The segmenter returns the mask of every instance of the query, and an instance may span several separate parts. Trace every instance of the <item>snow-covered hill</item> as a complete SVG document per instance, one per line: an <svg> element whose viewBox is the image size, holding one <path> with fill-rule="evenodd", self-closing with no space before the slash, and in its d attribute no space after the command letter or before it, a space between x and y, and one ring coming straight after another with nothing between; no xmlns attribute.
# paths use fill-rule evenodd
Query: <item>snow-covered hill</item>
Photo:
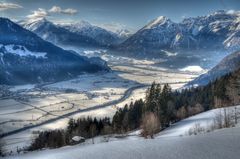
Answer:
<svg viewBox="0 0 240 159"><path fill-rule="evenodd" d="M194 49L201 50L211 50L226 49L230 49L234 50L239 48L239 44L240 13L238 12L217 11L211 14L205 16L185 18L184 20L179 23L175 23L168 18L163 16L161 16L152 21L141 29L136 33L124 42L117 48L120 50L129 51L133 51L145 53L158 52L159 54L161 49L174 50L190 50Z"/></svg>
<svg viewBox="0 0 240 159"><path fill-rule="evenodd" d="M76 76L84 72L95 72L105 70L109 70L105 62L98 58L90 59L79 55L73 52L66 51L50 43L45 41L33 33L25 29L6 18L0 18L0 80L0 84L13 84L34 83L48 81L53 81L60 80Z"/></svg>
<svg viewBox="0 0 240 159"><path fill-rule="evenodd" d="M190 128L192 128L196 123L200 123L201 126L208 126L213 122L215 115L222 109L216 109L214 110L208 111L186 119L179 122L162 132L154 139L146 139L136 136L137 133L131 133L129 137L107 142L103 142L95 144L89 144L63 147L59 149L38 151L39 152L32 152L18 156L9 157L9 158L28 159L35 159L46 158L51 159L55 158L62 159L91 159L95 158L104 159L120 158L129 159L136 159L143 158L154 159L158 158L165 159L184 159L188 158L195 159L224 159L229 158L234 159L238 159L240 154L238 150L240 146L240 127L224 129L197 135L189 136L187 135ZM234 110L235 107L230 107L228 111ZM239 106L237 110L239 111Z"/></svg>

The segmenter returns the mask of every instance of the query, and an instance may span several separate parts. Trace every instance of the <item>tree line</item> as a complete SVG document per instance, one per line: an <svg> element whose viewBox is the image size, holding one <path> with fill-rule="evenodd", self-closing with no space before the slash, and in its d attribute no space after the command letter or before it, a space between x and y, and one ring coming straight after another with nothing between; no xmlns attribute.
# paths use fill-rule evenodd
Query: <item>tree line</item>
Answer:
<svg viewBox="0 0 240 159"><path fill-rule="evenodd" d="M113 118L112 124L113 126L113 130L117 132L126 132L137 128L142 127L143 131L143 136L154 135L151 133L155 133L167 127L171 124L188 117L211 109L216 108L230 106L240 104L240 69L215 80L216 81L211 82L205 86L193 87L185 89L180 90L172 91L171 87L166 83L162 88L161 85L154 82L152 83L151 87L147 90L145 100L139 100L134 103L127 105L123 108L118 109ZM155 129L150 133L144 133L150 131L146 129ZM156 128L148 128L150 127L154 127L155 124Z"/></svg>
<svg viewBox="0 0 240 159"><path fill-rule="evenodd" d="M33 140L32 144L26 149L30 151L46 148L57 148L71 144L71 141L74 136L80 136L86 138L92 138L96 136L101 135L110 134L111 132L111 125L110 118L98 119L95 118L93 119L89 117L87 118L80 118L76 120L72 119L69 120L66 130L52 130L44 131L40 132L37 138Z"/></svg>
<svg viewBox="0 0 240 159"><path fill-rule="evenodd" d="M122 108L119 108L114 115L111 121L107 118L97 120L96 118L93 119L89 117L75 120L73 119L69 120L68 126L66 130L57 130L41 132L37 138L33 142L29 149L30 150L34 150L48 147L55 148L68 145L73 136L81 136L87 138L92 138L96 136L117 133L123 133L140 128L142 128L142 135L145 137L153 137L154 134L164 129L173 123L188 117L210 109L239 104L240 102L240 70L226 75L212 82L205 86L201 86L194 88L183 89L183 90L172 91L171 87L167 83L163 86L154 82L152 83L151 87L147 90L145 100L141 99L126 105Z"/></svg>

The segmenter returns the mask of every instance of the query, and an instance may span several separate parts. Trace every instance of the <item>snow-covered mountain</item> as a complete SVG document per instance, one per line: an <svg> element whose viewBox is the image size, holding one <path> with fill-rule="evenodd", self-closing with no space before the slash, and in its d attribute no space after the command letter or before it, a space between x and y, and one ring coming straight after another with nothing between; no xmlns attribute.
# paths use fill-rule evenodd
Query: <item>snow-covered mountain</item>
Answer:
<svg viewBox="0 0 240 159"><path fill-rule="evenodd" d="M127 29L118 29L113 32L116 33L122 40L126 40L128 38L132 35L131 31L130 31Z"/></svg>
<svg viewBox="0 0 240 159"><path fill-rule="evenodd" d="M117 44L121 42L121 37L117 34L110 31L108 31L104 29L97 26L95 26L85 21L79 21L81 22L66 24L59 24L59 26L64 28L72 32L73 33L77 33L75 34L86 36L96 40L98 43L103 45L108 46L115 44Z"/></svg>
<svg viewBox="0 0 240 159"><path fill-rule="evenodd" d="M29 19L24 21L20 21L19 24L24 27L24 28L33 32L45 40L58 45L67 45L86 46L90 46L88 47L96 46L100 46L101 44L99 43L94 39L88 36L74 33L62 27L51 22L44 18L39 18L41 19L33 19L35 20Z"/></svg>
<svg viewBox="0 0 240 159"><path fill-rule="evenodd" d="M73 52L66 51L50 43L45 41L33 33L25 29L6 18L0 18L0 84L13 84L34 83L48 81L55 81L64 79L76 76L84 72L95 72L109 69L105 62L100 59L89 59L85 57L79 55Z"/></svg>
<svg viewBox="0 0 240 159"><path fill-rule="evenodd" d="M212 69L205 74L199 76L199 77L192 81L187 84L186 86L194 86L205 85L209 83L211 81L213 81L222 76L229 73L234 71L240 69L240 51L237 51L227 56L217 65Z"/></svg>
<svg viewBox="0 0 240 159"><path fill-rule="evenodd" d="M18 22L25 28L35 33L42 38L46 40L55 44L72 45L76 46L97 47L108 46L114 44L120 43L120 39L117 34L108 31L99 27L91 25L90 23L83 21L77 23L63 24L55 24L51 22L44 18L39 18L41 19L33 19L35 20L30 19Z"/></svg>
<svg viewBox="0 0 240 159"><path fill-rule="evenodd" d="M137 32L120 45L119 44L118 50L133 51L145 53L158 52L163 49L170 50L193 50L191 49L203 50L231 49L234 50L240 47L240 39L240 13L238 12L231 13L226 11L218 11L208 15L191 18L186 18L179 23L175 23L168 18L163 16L161 16L152 21Z"/></svg>

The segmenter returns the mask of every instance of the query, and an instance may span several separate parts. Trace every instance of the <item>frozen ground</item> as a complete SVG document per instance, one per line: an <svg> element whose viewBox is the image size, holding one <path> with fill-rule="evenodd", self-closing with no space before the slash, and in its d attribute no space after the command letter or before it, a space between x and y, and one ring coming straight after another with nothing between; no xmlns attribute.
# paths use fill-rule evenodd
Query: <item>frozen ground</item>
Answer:
<svg viewBox="0 0 240 159"><path fill-rule="evenodd" d="M52 84L46 85L40 88L31 86L17 86L10 89L12 91L16 92L15 97L8 99L4 99L0 100L0 125L5 133L16 129L38 123L72 112L96 106L97 105L107 103L118 99L122 97L129 88L135 87L139 85L137 82L128 80L123 78L119 77L117 73L109 72L111 73L106 73L90 75L83 75L78 78L72 80L60 82Z"/></svg>
<svg viewBox="0 0 240 159"><path fill-rule="evenodd" d="M85 144L73 146L69 146L58 149L38 151L29 153L14 157L10 157L8 158L27 159L38 159L42 158L55 159L91 159L95 158L104 159L120 158L129 159L135 159L144 158L153 159L157 158L166 159L185 159L189 158L194 159L238 159L240 155L240 127L217 130L212 132L191 136L181 136L195 123L199 123L205 125L213 120L215 113L219 111L219 109L215 109L189 118L179 122L175 126L168 129L159 134L155 139L144 139L135 135L139 133L131 133L132 136L126 138L111 140L108 142L102 142L95 144ZM234 107L230 107L228 111L232 111Z"/></svg>
<svg viewBox="0 0 240 159"><path fill-rule="evenodd" d="M220 113L223 115L224 108L218 108L220 109L215 109L205 112L198 114L183 120L178 122L174 124L170 127L160 133L159 133L158 137L171 137L184 136L188 136L189 134L189 130L193 128L197 125L204 129L205 132L209 131L213 131L211 129L218 114ZM240 106L234 106L226 108L227 111L232 117L235 113L235 107L236 109L236 113L239 120L240 120Z"/></svg>
<svg viewBox="0 0 240 159"><path fill-rule="evenodd" d="M169 82L174 89L180 88L184 84L198 75L199 74L176 70L170 70L154 66L154 64L162 60L139 60L128 58L103 54L99 50L96 52L92 51L84 52L84 54L91 54L88 56L95 56L96 53L101 55L109 64L113 71L108 73L90 74L82 75L74 79L55 83L40 85L28 85L11 87L10 89L13 93L12 97L0 99L0 129L2 129L4 133L9 132L23 128L27 130L5 137L6 149L16 151L17 146L18 148L28 145L33 137L32 133L40 130L64 128L70 117L71 118L77 118L87 116L106 117L104 116L112 117L118 107L122 107L126 104L138 99L143 98L147 87L149 85L154 81L164 84ZM89 108L94 108L107 103L107 107L92 110ZM29 129L27 128L44 123L46 124ZM46 122L52 119L59 119L47 123ZM74 114L64 116L67 114L74 112ZM86 109L88 111L79 112ZM132 88L131 92L127 91ZM142 86L138 88L137 86Z"/></svg>
<svg viewBox="0 0 240 159"><path fill-rule="evenodd" d="M111 117L113 116L115 112L118 107L122 107L126 104L136 99L143 98L145 97L145 89L137 89L133 91L133 93L127 99L122 102L117 104L118 105L113 105L108 107L96 110L89 111L81 113L78 113L67 118L66 118L52 122L48 124L45 124L36 128L29 129L17 134L9 136L4 138L5 144L5 148L8 152L11 151L16 152L17 148L21 148L29 145L34 137L33 133L39 131L44 130L63 129L67 126L67 123L69 119L70 118L74 118L76 119L80 117L94 116L92 117L102 118L106 116Z"/></svg>

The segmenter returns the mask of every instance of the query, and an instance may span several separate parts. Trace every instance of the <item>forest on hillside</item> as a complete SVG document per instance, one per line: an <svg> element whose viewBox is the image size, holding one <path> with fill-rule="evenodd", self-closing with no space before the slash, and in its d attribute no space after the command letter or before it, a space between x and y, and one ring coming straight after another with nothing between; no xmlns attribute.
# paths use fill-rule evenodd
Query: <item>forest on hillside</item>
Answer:
<svg viewBox="0 0 240 159"><path fill-rule="evenodd" d="M29 150L35 150L45 148L56 148L71 144L71 139L75 136L80 136L86 138L92 138L99 135L116 134L123 134L129 131L141 128L143 129L142 136L147 137L153 137L154 134L166 128L173 123L188 117L211 109L240 104L240 70L237 70L214 81L205 86L180 90L172 91L171 87L167 84L163 86L154 82L152 83L151 87L147 90L145 100L141 99L126 105L124 108L119 108L113 117L112 121L108 118L101 119L83 118L75 120L73 119L69 120L68 126L66 130L57 130L41 132L28 149Z"/></svg>

